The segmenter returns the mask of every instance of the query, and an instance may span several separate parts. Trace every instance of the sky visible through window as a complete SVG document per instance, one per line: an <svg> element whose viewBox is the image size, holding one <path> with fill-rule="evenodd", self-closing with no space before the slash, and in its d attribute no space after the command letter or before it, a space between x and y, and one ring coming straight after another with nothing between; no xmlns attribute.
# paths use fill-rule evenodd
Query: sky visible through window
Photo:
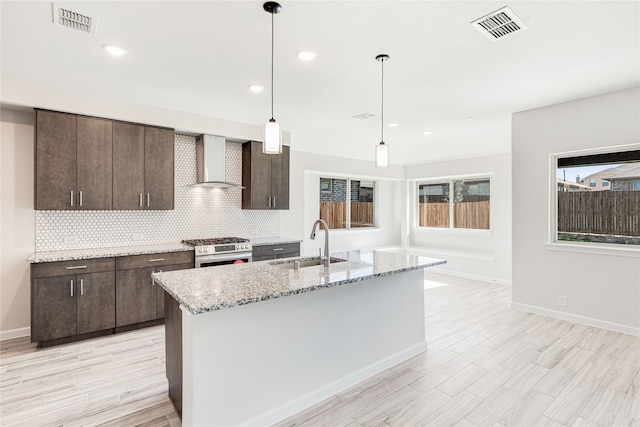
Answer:
<svg viewBox="0 0 640 427"><path fill-rule="evenodd" d="M569 182L576 182L576 178L578 175L582 179L592 174L611 168L616 167L621 165L619 164L604 164L606 165L583 166L577 167L557 168L557 177L565 180Z"/></svg>

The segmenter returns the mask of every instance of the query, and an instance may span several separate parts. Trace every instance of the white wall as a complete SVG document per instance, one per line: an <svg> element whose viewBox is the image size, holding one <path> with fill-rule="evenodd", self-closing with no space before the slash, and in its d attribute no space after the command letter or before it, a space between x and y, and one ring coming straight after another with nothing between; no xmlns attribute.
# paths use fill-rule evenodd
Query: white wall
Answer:
<svg viewBox="0 0 640 427"><path fill-rule="evenodd" d="M512 127L513 195L513 306L529 310L629 333L640 334L640 258L637 251L625 255L618 252L602 254L573 251L568 252L553 250L555 245L546 245L548 238L549 195L555 188L549 182L549 155L554 153L640 143L640 89L636 87L625 90L514 114ZM558 307L557 301L558 294L567 295L567 307Z"/></svg>
<svg viewBox="0 0 640 427"><path fill-rule="evenodd" d="M292 142L290 178L290 211L281 211L281 236L303 239L301 251L305 255L318 255L318 249L324 247L324 232L318 233L315 241L309 238L313 224L319 217L319 176L347 176L357 178L366 178L376 180L375 204L376 228L355 230L330 230L330 252L345 250L397 245L401 243L403 204L402 190L403 167L395 165L388 168L375 168L373 160L373 147L371 162L359 160L295 151L295 135Z"/></svg>
<svg viewBox="0 0 640 427"><path fill-rule="evenodd" d="M410 205L408 220L409 244L431 256L447 259L447 264L437 268L458 275L509 284L511 280L511 154L496 155L458 159L406 166L405 175L408 181L407 190ZM417 181L428 179L460 176L464 175L488 176L490 180L490 230L445 230L421 228L417 227Z"/></svg>
<svg viewBox="0 0 640 427"><path fill-rule="evenodd" d="M27 334L30 321L30 282L28 258L34 250L35 242L35 217L33 207L33 169L34 149L33 114L1 110L0 114L1 138L0 162L1 166L0 181L1 244L0 249L0 339L7 339Z"/></svg>

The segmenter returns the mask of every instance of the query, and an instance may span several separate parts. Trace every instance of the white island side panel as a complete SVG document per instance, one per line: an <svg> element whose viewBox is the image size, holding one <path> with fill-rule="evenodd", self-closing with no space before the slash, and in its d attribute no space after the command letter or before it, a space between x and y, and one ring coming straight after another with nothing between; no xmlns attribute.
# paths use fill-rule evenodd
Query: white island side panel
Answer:
<svg viewBox="0 0 640 427"><path fill-rule="evenodd" d="M242 425L266 425L276 422L355 384L370 376L426 350L424 317L423 269L401 273L242 306L194 315L182 310L183 358L183 426Z"/></svg>

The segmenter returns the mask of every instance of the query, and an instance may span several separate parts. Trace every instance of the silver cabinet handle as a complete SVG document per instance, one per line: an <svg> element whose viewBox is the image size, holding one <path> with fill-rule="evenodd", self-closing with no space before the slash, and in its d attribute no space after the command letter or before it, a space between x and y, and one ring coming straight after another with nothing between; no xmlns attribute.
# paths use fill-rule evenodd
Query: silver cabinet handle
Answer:
<svg viewBox="0 0 640 427"><path fill-rule="evenodd" d="M74 280L72 280L74 279L70 280L70 296L73 297L74 295Z"/></svg>
<svg viewBox="0 0 640 427"><path fill-rule="evenodd" d="M163 258L157 258L159 259L150 259L149 262L158 262L166 260Z"/></svg>
<svg viewBox="0 0 640 427"><path fill-rule="evenodd" d="M268 199L268 207L271 207L271 196L269 196Z"/></svg>
<svg viewBox="0 0 640 427"><path fill-rule="evenodd" d="M70 206L74 206L74 192L72 189L70 192Z"/></svg>
<svg viewBox="0 0 640 427"><path fill-rule="evenodd" d="M143 205L143 193L139 193L139 205L142 209Z"/></svg>
<svg viewBox="0 0 640 427"><path fill-rule="evenodd" d="M81 292L80 295L83 296L84 294L83 283L84 283L83 279L80 279L80 288Z"/></svg>
<svg viewBox="0 0 640 427"><path fill-rule="evenodd" d="M87 267L86 265L82 265L80 266L72 266L66 267L67 270L82 269L88 268Z"/></svg>
<svg viewBox="0 0 640 427"><path fill-rule="evenodd" d="M82 207L83 205L83 192L81 189L79 192L79 206Z"/></svg>
<svg viewBox="0 0 640 427"><path fill-rule="evenodd" d="M273 200L273 206L275 209L276 205L276 198L274 195Z"/></svg>
<svg viewBox="0 0 640 427"><path fill-rule="evenodd" d="M150 207L150 193L147 193L147 207Z"/></svg>
<svg viewBox="0 0 640 427"><path fill-rule="evenodd" d="M271 250L275 251L282 251L285 249L283 248L275 248Z"/></svg>

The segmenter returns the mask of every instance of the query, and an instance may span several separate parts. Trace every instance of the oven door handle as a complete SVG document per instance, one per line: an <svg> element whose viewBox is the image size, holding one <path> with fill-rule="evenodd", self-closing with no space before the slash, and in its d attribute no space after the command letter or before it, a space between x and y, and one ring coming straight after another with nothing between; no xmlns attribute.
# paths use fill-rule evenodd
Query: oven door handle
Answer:
<svg viewBox="0 0 640 427"><path fill-rule="evenodd" d="M235 253L227 255L219 254L220 255L196 256L196 262L200 263L221 262L242 259L248 259L250 262L252 257L252 252L244 252L240 253Z"/></svg>

